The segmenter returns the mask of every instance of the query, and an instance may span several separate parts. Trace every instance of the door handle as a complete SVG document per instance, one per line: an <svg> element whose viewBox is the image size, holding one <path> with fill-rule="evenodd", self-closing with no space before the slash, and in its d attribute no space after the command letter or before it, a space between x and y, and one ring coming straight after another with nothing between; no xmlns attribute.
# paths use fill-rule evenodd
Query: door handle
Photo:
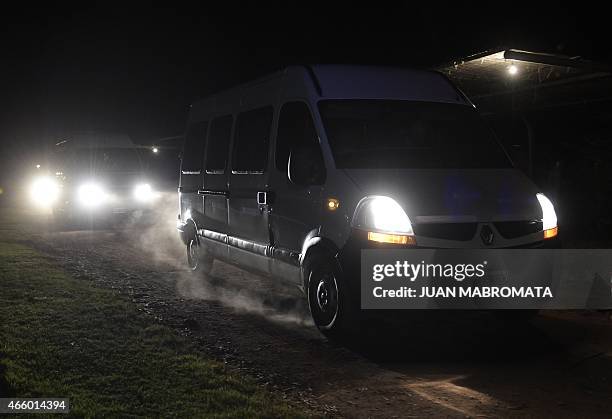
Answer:
<svg viewBox="0 0 612 419"><path fill-rule="evenodd" d="M261 192L257 192L257 201L258 205L267 205L268 203L268 196L267 192L263 191L259 191Z"/></svg>
<svg viewBox="0 0 612 419"><path fill-rule="evenodd" d="M260 191L258 192L257 193L257 203L260 205L269 205L273 204L274 199L275 195L273 191Z"/></svg>
<svg viewBox="0 0 612 419"><path fill-rule="evenodd" d="M272 206L271 206L273 198L273 193L269 191L260 191L258 192L257 193L257 202L259 210L263 213L265 210L268 214L272 212Z"/></svg>

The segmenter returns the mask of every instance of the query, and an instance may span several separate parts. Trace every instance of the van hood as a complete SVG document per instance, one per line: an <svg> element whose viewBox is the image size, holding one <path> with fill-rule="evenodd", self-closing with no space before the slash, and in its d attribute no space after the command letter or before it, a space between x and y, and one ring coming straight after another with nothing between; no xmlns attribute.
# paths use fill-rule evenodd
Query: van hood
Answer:
<svg viewBox="0 0 612 419"><path fill-rule="evenodd" d="M132 188L134 184L145 182L152 183L152 180L143 171L132 171L128 172L124 171L80 171L70 176L71 182L77 184L84 182L94 182L102 184L106 187L111 188Z"/></svg>
<svg viewBox="0 0 612 419"><path fill-rule="evenodd" d="M371 195L382 195L392 197L402 206L413 223L454 222L481 222L531 220L542 219L542 210L535 195L540 191L526 176L516 169L462 169L458 170L428 169L399 169L379 170L345 169L344 171L362 193L363 197Z"/></svg>

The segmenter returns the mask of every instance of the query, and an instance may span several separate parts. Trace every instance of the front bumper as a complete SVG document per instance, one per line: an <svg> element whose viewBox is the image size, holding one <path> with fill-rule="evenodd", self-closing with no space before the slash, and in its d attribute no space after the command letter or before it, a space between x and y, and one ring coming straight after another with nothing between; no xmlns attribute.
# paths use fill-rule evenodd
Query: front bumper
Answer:
<svg viewBox="0 0 612 419"><path fill-rule="evenodd" d="M116 199L111 202L107 202L94 206L87 206L75 201L65 201L54 209L54 213L70 218L96 218L94 219L117 217L117 218L152 214L154 210L155 206L154 202L148 203L141 203L131 199Z"/></svg>
<svg viewBox="0 0 612 419"><path fill-rule="evenodd" d="M338 253L337 259L344 276L346 284L349 288L349 293L354 296L359 296L360 279L361 271L361 250L378 249L406 250L415 249L443 249L446 247L422 246L419 245L419 237L417 236L416 245L406 245L381 243L368 240L366 231L353 229L346 243ZM472 246L458 247L452 247L456 249L553 249L562 247L558 236L557 236L550 239L545 239L541 238L527 243L522 242L520 245L500 247L490 246L484 246L476 247Z"/></svg>

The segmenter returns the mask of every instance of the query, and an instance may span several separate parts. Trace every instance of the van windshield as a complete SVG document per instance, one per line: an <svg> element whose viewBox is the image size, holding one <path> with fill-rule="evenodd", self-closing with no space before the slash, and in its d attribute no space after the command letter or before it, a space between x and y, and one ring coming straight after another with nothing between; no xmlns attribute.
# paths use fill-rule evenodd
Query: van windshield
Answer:
<svg viewBox="0 0 612 419"><path fill-rule="evenodd" d="M444 168L508 168L512 166L501 146L481 119L477 111L469 106L443 103L390 100L324 100L319 103L319 109L337 167L349 169Z"/></svg>
<svg viewBox="0 0 612 419"><path fill-rule="evenodd" d="M141 171L143 167L138 150L130 148L90 148L86 149L78 149L76 153L74 164L78 170L87 170L95 172L134 172Z"/></svg>

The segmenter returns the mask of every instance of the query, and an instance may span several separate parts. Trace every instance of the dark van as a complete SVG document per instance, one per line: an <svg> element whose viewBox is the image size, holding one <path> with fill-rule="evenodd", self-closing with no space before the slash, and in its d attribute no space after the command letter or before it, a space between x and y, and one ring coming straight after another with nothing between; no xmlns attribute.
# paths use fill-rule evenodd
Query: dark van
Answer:
<svg viewBox="0 0 612 419"><path fill-rule="evenodd" d="M553 205L526 176L514 168L508 156L483 122L473 105L441 73L393 68L321 65L289 68L277 74L215 95L192 105L183 153L179 192L180 210L178 228L186 246L188 264L193 271L208 271L215 259L293 283L304 289L315 324L326 334L334 334L350 325L352 308L359 307L359 282L360 250L379 247L408 248L420 247L461 248L540 247L557 236L557 221Z"/></svg>

